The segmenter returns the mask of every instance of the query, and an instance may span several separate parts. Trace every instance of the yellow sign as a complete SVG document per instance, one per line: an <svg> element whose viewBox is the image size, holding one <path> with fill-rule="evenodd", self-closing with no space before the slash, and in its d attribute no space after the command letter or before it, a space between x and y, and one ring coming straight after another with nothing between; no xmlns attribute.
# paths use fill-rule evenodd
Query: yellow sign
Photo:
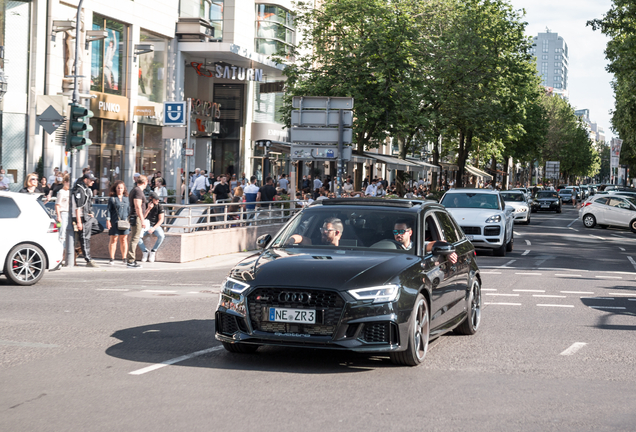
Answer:
<svg viewBox="0 0 636 432"><path fill-rule="evenodd" d="M155 107L153 106L135 106L134 109L134 113L132 113L136 116L151 116L149 117L155 116Z"/></svg>
<svg viewBox="0 0 636 432"><path fill-rule="evenodd" d="M103 118L122 121L128 121L128 98L120 96L96 92L91 92L91 94L96 96L96 98L91 99L90 106L91 111L93 111L95 117Z"/></svg>

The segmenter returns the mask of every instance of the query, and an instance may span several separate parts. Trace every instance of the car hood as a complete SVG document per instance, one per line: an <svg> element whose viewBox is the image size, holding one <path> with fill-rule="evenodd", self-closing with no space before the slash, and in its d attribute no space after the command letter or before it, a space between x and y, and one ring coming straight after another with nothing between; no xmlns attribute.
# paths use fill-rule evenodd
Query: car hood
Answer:
<svg viewBox="0 0 636 432"><path fill-rule="evenodd" d="M231 277L249 282L252 286L279 286L335 288L339 290L347 290L361 287L383 285L392 279L406 268L417 263L420 259L409 254L378 252L361 252L345 250L332 250L305 248L300 249L282 248L266 249L261 253L247 258L235 266L230 273Z"/></svg>
<svg viewBox="0 0 636 432"><path fill-rule="evenodd" d="M492 216L498 214L504 216L503 211L496 209L463 208L446 208L452 215L458 223L459 225L463 225L466 223L471 223L484 224L487 219Z"/></svg>
<svg viewBox="0 0 636 432"><path fill-rule="evenodd" d="M510 206L516 209L517 208L525 207L526 209L528 206L528 204L524 202L506 202L506 206Z"/></svg>

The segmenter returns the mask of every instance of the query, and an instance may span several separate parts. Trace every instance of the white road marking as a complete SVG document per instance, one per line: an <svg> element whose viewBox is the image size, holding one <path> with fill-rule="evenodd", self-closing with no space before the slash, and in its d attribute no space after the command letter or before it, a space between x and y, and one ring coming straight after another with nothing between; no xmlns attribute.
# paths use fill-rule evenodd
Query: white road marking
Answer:
<svg viewBox="0 0 636 432"><path fill-rule="evenodd" d="M613 234L611 234L613 237L624 238L624 237L619 235Z"/></svg>
<svg viewBox="0 0 636 432"><path fill-rule="evenodd" d="M525 241L528 246L532 245L531 244L531 242L530 241L526 239Z"/></svg>
<svg viewBox="0 0 636 432"><path fill-rule="evenodd" d="M497 289L485 288L480 289L483 291L497 291Z"/></svg>
<svg viewBox="0 0 636 432"><path fill-rule="evenodd" d="M162 280L140 280L143 282L159 282Z"/></svg>
<svg viewBox="0 0 636 432"><path fill-rule="evenodd" d="M574 219L568 226L568 227L572 227L570 226L572 225L579 219Z"/></svg>
<svg viewBox="0 0 636 432"><path fill-rule="evenodd" d="M611 293L610 291L609 295L618 296L632 296L636 294L632 293Z"/></svg>
<svg viewBox="0 0 636 432"><path fill-rule="evenodd" d="M574 343L568 348L559 354L564 356L571 355L572 355L585 346L588 343L579 342L575 342L577 343Z"/></svg>
<svg viewBox="0 0 636 432"><path fill-rule="evenodd" d="M579 232L579 230L571 227L568 228L577 232Z"/></svg>
<svg viewBox="0 0 636 432"><path fill-rule="evenodd" d="M530 250L525 250L523 254L522 252L522 256L528 255L530 252Z"/></svg>
<svg viewBox="0 0 636 432"><path fill-rule="evenodd" d="M503 268L508 266L517 261L515 260L510 260L510 261L503 265L498 268Z"/></svg>
<svg viewBox="0 0 636 432"><path fill-rule="evenodd" d="M527 275L540 276L543 274L541 273L537 273L521 272L517 272L514 274L521 275Z"/></svg>
<svg viewBox="0 0 636 432"><path fill-rule="evenodd" d="M566 296L556 295L542 295L534 294L533 297L548 298L566 298Z"/></svg>
<svg viewBox="0 0 636 432"><path fill-rule="evenodd" d="M141 290L141 292L150 293L175 293L178 291L170 290Z"/></svg>
<svg viewBox="0 0 636 432"><path fill-rule="evenodd" d="M129 289L118 289L112 288L114 289L102 288L98 288L94 290L101 291L129 291Z"/></svg>
<svg viewBox="0 0 636 432"><path fill-rule="evenodd" d="M482 274L501 274L501 272L482 272L484 271L480 272Z"/></svg>
<svg viewBox="0 0 636 432"><path fill-rule="evenodd" d="M595 292L591 292L575 291L560 291L561 293L568 294L589 294L593 295L594 293Z"/></svg>
<svg viewBox="0 0 636 432"><path fill-rule="evenodd" d="M615 300L614 298L610 297L579 297L582 299L586 299L603 300Z"/></svg>
<svg viewBox="0 0 636 432"><path fill-rule="evenodd" d="M557 307L572 308L575 306L573 305L566 305L548 304L537 304L537 306L542 307Z"/></svg>
<svg viewBox="0 0 636 432"><path fill-rule="evenodd" d="M512 294L494 293L487 293L484 295L489 296L504 296L517 297L520 295L518 294Z"/></svg>
<svg viewBox="0 0 636 432"><path fill-rule="evenodd" d="M618 276L612 276L598 275L594 277L596 278L611 279L622 279L622 277Z"/></svg>
<svg viewBox="0 0 636 432"><path fill-rule="evenodd" d="M222 345L214 347L199 351L179 357L168 360L161 363L152 365L135 371L130 372L129 374L134 375L139 375L159 369L167 366L187 360L205 354L223 349Z"/></svg>
<svg viewBox="0 0 636 432"><path fill-rule="evenodd" d="M516 237L517 236L521 237L522 235L517 232L513 231L513 233Z"/></svg>
<svg viewBox="0 0 636 432"><path fill-rule="evenodd" d="M589 235L589 236L602 240L606 240L605 238L597 236L590 234Z"/></svg>
<svg viewBox="0 0 636 432"><path fill-rule="evenodd" d="M599 309L605 309L620 310L624 310L627 308L623 307L619 307L605 306L589 306L590 308Z"/></svg>
<svg viewBox="0 0 636 432"><path fill-rule="evenodd" d="M187 292L187 294L197 294L200 292Z"/></svg>
<svg viewBox="0 0 636 432"><path fill-rule="evenodd" d="M502 305L517 306L521 306L521 303L513 303L495 302L484 302L485 305Z"/></svg>
<svg viewBox="0 0 636 432"><path fill-rule="evenodd" d="M582 277L582 275L572 274L555 274L555 276L566 277Z"/></svg>
<svg viewBox="0 0 636 432"><path fill-rule="evenodd" d="M544 290L540 290L522 289L513 289L514 292L530 292L543 293L546 291Z"/></svg>
<svg viewBox="0 0 636 432"><path fill-rule="evenodd" d="M620 247L618 248L622 251L625 251L625 248Z"/></svg>
<svg viewBox="0 0 636 432"><path fill-rule="evenodd" d="M636 298L629 298L628 301L636 301Z"/></svg>
<svg viewBox="0 0 636 432"><path fill-rule="evenodd" d="M634 267L636 270L636 261L630 256L627 257L628 259Z"/></svg>

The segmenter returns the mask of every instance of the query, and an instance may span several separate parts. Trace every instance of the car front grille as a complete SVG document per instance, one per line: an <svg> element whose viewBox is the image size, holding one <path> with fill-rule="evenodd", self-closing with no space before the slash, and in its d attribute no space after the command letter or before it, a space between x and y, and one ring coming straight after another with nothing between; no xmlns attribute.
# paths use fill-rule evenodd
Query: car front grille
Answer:
<svg viewBox="0 0 636 432"><path fill-rule="evenodd" d="M247 326L244 319L228 314L220 312L217 312L216 319L219 333L227 335L232 335L240 330L240 331L247 332Z"/></svg>
<svg viewBox="0 0 636 432"><path fill-rule="evenodd" d="M479 227L467 227L461 226L462 229L466 235L480 235L481 233L481 228Z"/></svg>
<svg viewBox="0 0 636 432"><path fill-rule="evenodd" d="M496 236L500 235L501 231L501 227L497 226L488 226L484 228L484 236Z"/></svg>
<svg viewBox="0 0 636 432"><path fill-rule="evenodd" d="M341 296L336 292L324 290L273 288L258 288L248 295L248 306L250 321L255 330L273 333L294 333L312 335L329 336L333 335L340 318L345 303ZM284 323L268 321L269 307L316 310L316 324ZM291 300L281 301L281 293L298 294L310 294L310 299L304 302Z"/></svg>
<svg viewBox="0 0 636 432"><path fill-rule="evenodd" d="M384 322L379 322L375 323L365 323L361 338L362 340L368 343L390 343L392 344L397 343L397 327L394 323Z"/></svg>

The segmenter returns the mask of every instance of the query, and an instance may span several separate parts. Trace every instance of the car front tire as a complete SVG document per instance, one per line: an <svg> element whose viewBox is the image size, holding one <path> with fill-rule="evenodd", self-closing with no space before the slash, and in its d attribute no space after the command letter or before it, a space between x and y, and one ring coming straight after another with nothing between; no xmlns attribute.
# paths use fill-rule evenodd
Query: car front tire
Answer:
<svg viewBox="0 0 636 432"><path fill-rule="evenodd" d="M410 320L408 344L406 351L391 353L390 355L392 362L399 365L416 366L422 363L426 355L428 349L430 334L430 319L428 303L421 293L416 298L415 305L412 312Z"/></svg>
<svg viewBox="0 0 636 432"><path fill-rule="evenodd" d="M513 251L514 243L514 231L511 235L511 239L510 240L506 245L506 251L509 252Z"/></svg>
<svg viewBox="0 0 636 432"><path fill-rule="evenodd" d="M482 300L481 295L481 289L479 281L475 279L470 291L467 304L468 308L468 314L465 319L455 330L456 333L466 335L474 335L477 331L480 324Z"/></svg>
<svg viewBox="0 0 636 432"><path fill-rule="evenodd" d="M596 220L593 214L587 214L583 216L583 223L586 228L593 228L596 224Z"/></svg>
<svg viewBox="0 0 636 432"><path fill-rule="evenodd" d="M631 221L629 226L632 232L632 233L636 233L636 219L635 219Z"/></svg>
<svg viewBox="0 0 636 432"><path fill-rule="evenodd" d="M22 286L29 286L38 282L42 277L47 267L47 263L46 258L42 250L37 246L30 244L23 244L13 247L7 256L5 263L5 273L9 280L14 284Z"/></svg>

